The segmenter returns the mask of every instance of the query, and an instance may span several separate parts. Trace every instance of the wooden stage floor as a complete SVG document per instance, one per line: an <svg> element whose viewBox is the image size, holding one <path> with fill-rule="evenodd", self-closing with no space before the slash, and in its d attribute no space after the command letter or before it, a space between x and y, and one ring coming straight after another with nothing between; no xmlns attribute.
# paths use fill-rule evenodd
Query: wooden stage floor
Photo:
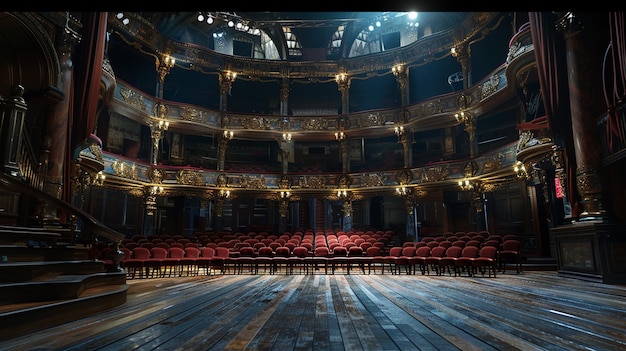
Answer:
<svg viewBox="0 0 626 351"><path fill-rule="evenodd" d="M293 275L223 275L129 280L130 289L127 303L108 312L0 343L0 350L281 350L522 350L626 350L626 286L595 283L560 276L555 272L527 271L518 275L514 273L499 274L498 278L377 274Z"/></svg>

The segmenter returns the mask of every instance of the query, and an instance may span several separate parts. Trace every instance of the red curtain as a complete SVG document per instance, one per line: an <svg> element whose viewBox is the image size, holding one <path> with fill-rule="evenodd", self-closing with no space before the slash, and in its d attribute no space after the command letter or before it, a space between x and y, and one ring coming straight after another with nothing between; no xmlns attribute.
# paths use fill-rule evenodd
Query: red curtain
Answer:
<svg viewBox="0 0 626 351"><path fill-rule="evenodd" d="M107 12L86 12L81 15L81 22L83 26L81 41L76 47L76 52L72 68L72 77L69 107L68 130L66 143L67 147L64 170L64 184L68 184L63 189L63 200L71 203L71 180L75 150L77 146L82 144L95 130L97 119L98 106L103 62L106 43Z"/></svg>
<svg viewBox="0 0 626 351"><path fill-rule="evenodd" d="M555 137L561 140L565 149L564 156L565 169L567 178L567 190L568 198L572 206L572 216L577 217L579 213L576 186L576 171L575 152L573 141L567 75L567 68L565 43L556 30L556 18L552 12L529 12L529 19L540 87L549 125Z"/></svg>

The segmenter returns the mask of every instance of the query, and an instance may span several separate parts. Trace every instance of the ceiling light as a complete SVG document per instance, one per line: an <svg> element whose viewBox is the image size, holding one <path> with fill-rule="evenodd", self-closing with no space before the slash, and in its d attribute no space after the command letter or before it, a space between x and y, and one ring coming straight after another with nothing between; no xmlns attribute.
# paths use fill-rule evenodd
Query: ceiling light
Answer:
<svg viewBox="0 0 626 351"><path fill-rule="evenodd" d="M374 30L374 26L370 24L368 27L369 32L370 31L373 31Z"/></svg>
<svg viewBox="0 0 626 351"><path fill-rule="evenodd" d="M124 25L128 25L129 24L129 20L128 18L124 18L122 21L122 22Z"/></svg>
<svg viewBox="0 0 626 351"><path fill-rule="evenodd" d="M414 11L412 11L408 13L408 18L411 20L413 20L417 19L418 15L418 13Z"/></svg>
<svg viewBox="0 0 626 351"><path fill-rule="evenodd" d="M197 17L198 22L200 22L204 21L204 15L200 13Z"/></svg>
<svg viewBox="0 0 626 351"><path fill-rule="evenodd" d="M116 18L121 20L124 16L125 15L121 12L119 13L117 13Z"/></svg>
<svg viewBox="0 0 626 351"><path fill-rule="evenodd" d="M231 27L235 26L234 25L234 22L231 20L228 21L228 26Z"/></svg>
<svg viewBox="0 0 626 351"><path fill-rule="evenodd" d="M214 20L212 16L208 16L207 19L207 23L209 24L211 24L215 21Z"/></svg>

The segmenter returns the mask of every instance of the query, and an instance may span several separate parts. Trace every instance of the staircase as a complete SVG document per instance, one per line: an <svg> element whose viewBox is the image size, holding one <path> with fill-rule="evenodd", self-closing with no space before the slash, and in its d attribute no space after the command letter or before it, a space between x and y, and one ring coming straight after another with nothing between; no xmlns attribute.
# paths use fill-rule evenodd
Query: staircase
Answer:
<svg viewBox="0 0 626 351"><path fill-rule="evenodd" d="M107 310L125 303L128 289L125 272L106 265L105 261L89 259L90 248L82 246L58 245L54 242L61 234L39 228L0 226L0 250L2 261L0 265L0 326L3 332L0 336L1 340L36 332L52 326L75 320Z"/></svg>

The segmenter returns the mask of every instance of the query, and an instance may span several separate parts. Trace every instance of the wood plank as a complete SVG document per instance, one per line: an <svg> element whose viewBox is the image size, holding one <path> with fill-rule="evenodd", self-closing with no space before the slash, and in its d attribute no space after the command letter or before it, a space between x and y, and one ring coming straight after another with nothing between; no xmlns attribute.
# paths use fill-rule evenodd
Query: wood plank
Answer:
<svg viewBox="0 0 626 351"><path fill-rule="evenodd" d="M374 274L292 275L277 274L196 276L129 280L128 301L124 305L100 314L50 328L31 335L0 342L0 349L126 350L145 349L189 350L407 350L617 350L626 349L626 286L596 283L558 276L556 272L533 271L520 274L503 274L496 278Z"/></svg>

